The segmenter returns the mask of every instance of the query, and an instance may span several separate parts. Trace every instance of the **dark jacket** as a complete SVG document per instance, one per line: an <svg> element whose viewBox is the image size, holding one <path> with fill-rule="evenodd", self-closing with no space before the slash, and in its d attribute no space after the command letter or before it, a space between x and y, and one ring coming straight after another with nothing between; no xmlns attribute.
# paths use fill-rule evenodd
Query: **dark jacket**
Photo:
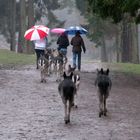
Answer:
<svg viewBox="0 0 140 140"><path fill-rule="evenodd" d="M73 52L82 52L82 49L83 49L84 53L85 53L86 50L85 45L83 40L82 37L79 35L74 36L71 41L71 45L73 46L73 49L72 50ZM82 48L81 48L82 47Z"/></svg>
<svg viewBox="0 0 140 140"><path fill-rule="evenodd" d="M66 34L61 34L63 35L60 35L57 41L58 46L59 44L59 49L64 48L68 49L66 48L69 46L69 42L68 38Z"/></svg>

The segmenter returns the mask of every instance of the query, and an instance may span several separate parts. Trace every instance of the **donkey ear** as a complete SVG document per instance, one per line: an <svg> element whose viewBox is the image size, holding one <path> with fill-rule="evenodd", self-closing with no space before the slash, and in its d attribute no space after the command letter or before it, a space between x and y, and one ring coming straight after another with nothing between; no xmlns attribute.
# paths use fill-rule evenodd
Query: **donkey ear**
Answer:
<svg viewBox="0 0 140 140"><path fill-rule="evenodd" d="M42 59L44 55L40 54L40 58Z"/></svg>
<svg viewBox="0 0 140 140"><path fill-rule="evenodd" d="M67 77L65 71L63 74L64 79Z"/></svg>
<svg viewBox="0 0 140 140"><path fill-rule="evenodd" d="M109 75L109 67L106 71L106 74Z"/></svg>
<svg viewBox="0 0 140 140"><path fill-rule="evenodd" d="M75 65L73 68L73 71L75 71L76 67Z"/></svg>
<svg viewBox="0 0 140 140"><path fill-rule="evenodd" d="M74 72L71 72L70 77L72 80L73 73Z"/></svg>
<svg viewBox="0 0 140 140"><path fill-rule="evenodd" d="M101 68L101 74L105 73L103 72L103 68Z"/></svg>
<svg viewBox="0 0 140 140"><path fill-rule="evenodd" d="M74 65L73 68L76 69L76 65Z"/></svg>
<svg viewBox="0 0 140 140"><path fill-rule="evenodd" d="M68 68L71 69L71 65L69 63Z"/></svg>
<svg viewBox="0 0 140 140"><path fill-rule="evenodd" d="M96 72L98 74L100 74L100 71L97 67Z"/></svg>

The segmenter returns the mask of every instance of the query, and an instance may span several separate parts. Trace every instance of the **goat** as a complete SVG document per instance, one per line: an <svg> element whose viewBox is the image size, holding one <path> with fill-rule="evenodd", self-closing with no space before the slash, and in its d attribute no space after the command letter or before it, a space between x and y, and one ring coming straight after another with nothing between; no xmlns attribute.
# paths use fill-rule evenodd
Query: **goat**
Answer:
<svg viewBox="0 0 140 140"><path fill-rule="evenodd" d="M64 80L60 82L59 87L58 85L58 90L60 95L62 99L63 105L64 103L65 112L65 116L64 118L65 124L70 123L70 116L71 110L74 100L74 96L76 93L76 87L73 81L72 80L73 73L71 73L68 77L64 71L63 78L64 76Z"/></svg>
<svg viewBox="0 0 140 140"><path fill-rule="evenodd" d="M100 109L99 113L99 117L103 116L102 115L106 116L107 114L106 101L109 95L110 89L111 91L112 84L111 80L109 76L109 70L108 68L105 72L102 67L101 70L98 70L97 68L97 77L95 81L95 86L99 87L98 88L99 102L99 109Z"/></svg>

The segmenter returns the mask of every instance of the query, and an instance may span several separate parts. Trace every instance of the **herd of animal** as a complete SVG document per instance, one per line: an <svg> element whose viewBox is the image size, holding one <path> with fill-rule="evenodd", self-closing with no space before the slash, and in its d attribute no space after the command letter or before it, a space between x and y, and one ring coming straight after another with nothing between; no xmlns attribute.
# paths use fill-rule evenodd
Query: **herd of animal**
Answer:
<svg viewBox="0 0 140 140"><path fill-rule="evenodd" d="M46 82L46 78L51 74L56 74L57 79L56 80L58 83L59 81L58 87L58 91L61 97L62 101L64 105L64 114L65 114L64 118L65 124L70 123L70 115L72 107L76 107L77 109L77 103L76 105L75 101L80 84L80 73L76 71L76 67L72 67L71 65L68 65L68 68L66 68L67 60L68 60L67 57L60 52L56 49L47 49L46 51L45 49L45 53L42 57L41 55L40 58L38 61L39 66L40 70L41 78L41 83L42 83ZM99 117L108 115L107 114L107 112L106 101L109 95L110 89L111 91L112 83L109 74L109 69L105 70L104 71L102 67L99 71L99 69L97 69L97 76L95 80L95 86L97 87L97 91L99 99Z"/></svg>

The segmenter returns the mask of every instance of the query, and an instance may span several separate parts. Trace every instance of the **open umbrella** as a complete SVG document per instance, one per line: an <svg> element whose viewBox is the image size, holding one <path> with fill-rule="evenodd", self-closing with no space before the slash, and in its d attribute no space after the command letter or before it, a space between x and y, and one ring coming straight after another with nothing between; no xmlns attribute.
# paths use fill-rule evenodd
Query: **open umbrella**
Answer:
<svg viewBox="0 0 140 140"><path fill-rule="evenodd" d="M36 25L26 31L24 35L25 39L28 40L32 41L35 40L39 40L47 36L48 36L49 32L49 28L43 25Z"/></svg>
<svg viewBox="0 0 140 140"><path fill-rule="evenodd" d="M69 35L75 35L77 31L79 31L81 35L82 34L86 34L88 31L82 27L78 26L69 26L71 27L67 28L65 32Z"/></svg>
<svg viewBox="0 0 140 140"><path fill-rule="evenodd" d="M63 28L55 28L51 30L51 32L57 34L61 34L65 32L65 29Z"/></svg>

